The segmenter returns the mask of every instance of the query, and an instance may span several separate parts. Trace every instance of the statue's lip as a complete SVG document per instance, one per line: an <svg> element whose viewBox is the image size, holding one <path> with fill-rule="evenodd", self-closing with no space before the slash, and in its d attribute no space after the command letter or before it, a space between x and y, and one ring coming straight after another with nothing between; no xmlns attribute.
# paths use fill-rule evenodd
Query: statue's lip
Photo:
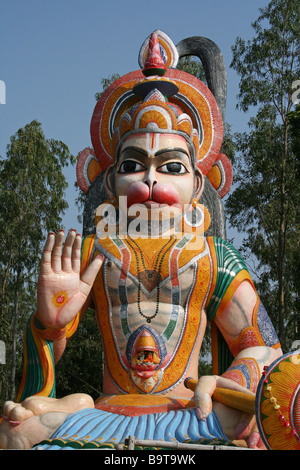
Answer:
<svg viewBox="0 0 300 470"><path fill-rule="evenodd" d="M147 207L149 207L154 208L151 206L157 206L159 208L164 207L169 205L165 203L161 203L157 201L149 199L149 200L144 201L143 204Z"/></svg>
<svg viewBox="0 0 300 470"><path fill-rule="evenodd" d="M169 205L180 204L180 197L176 189L171 184L157 182L150 188L148 184L140 181L131 184L126 192L127 200L127 207L137 204L146 204Z"/></svg>
<svg viewBox="0 0 300 470"><path fill-rule="evenodd" d="M157 365L153 364L145 364L141 365L137 364L135 365L134 366L134 370L139 371L148 371L155 370L157 367Z"/></svg>
<svg viewBox="0 0 300 470"><path fill-rule="evenodd" d="M173 207L180 208L180 205L171 203L169 204L165 202L161 202L150 199L147 200L142 202L135 202L131 204L127 207L138 206L144 206L148 209L150 208L154 210L156 209L160 209L164 207Z"/></svg>
<svg viewBox="0 0 300 470"><path fill-rule="evenodd" d="M139 376L144 379L147 379L153 376L155 372L155 370L136 370L135 368L135 373Z"/></svg>
<svg viewBox="0 0 300 470"><path fill-rule="evenodd" d="M145 379L152 377L155 372L157 368L157 365L153 364L145 364L139 365L141 364L135 364L133 368L136 374L142 378Z"/></svg>

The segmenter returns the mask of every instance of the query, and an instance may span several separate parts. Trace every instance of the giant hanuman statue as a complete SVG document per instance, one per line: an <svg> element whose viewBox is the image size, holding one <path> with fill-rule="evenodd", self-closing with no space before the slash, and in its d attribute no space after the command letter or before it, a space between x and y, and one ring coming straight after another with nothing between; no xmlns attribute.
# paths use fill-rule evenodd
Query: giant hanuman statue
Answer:
<svg viewBox="0 0 300 470"><path fill-rule="evenodd" d="M123 445L130 436L153 445L158 441L166 443L218 443L259 448L300 448L299 354L283 356L277 336L243 260L237 250L226 241L222 198L230 189L232 178L231 162L221 153L226 97L226 73L222 56L217 46L205 38L188 38L175 46L167 35L157 29L142 45L139 55L140 69L123 76L112 83L97 102L91 122L92 147L81 152L77 166L78 184L86 194L83 238L71 229L64 242L64 232L50 233L43 252L38 283L38 304L36 312L29 318L24 345L24 373L17 400L4 404L4 415L0 428L0 446L4 448L25 448L66 449ZM55 366L89 306L93 306L103 340L105 355L103 393L95 402L86 394L75 394L60 398L55 397ZM211 323L213 375L198 377L198 364L204 333ZM208 87L196 78L176 68L179 56L197 55L204 64Z"/></svg>

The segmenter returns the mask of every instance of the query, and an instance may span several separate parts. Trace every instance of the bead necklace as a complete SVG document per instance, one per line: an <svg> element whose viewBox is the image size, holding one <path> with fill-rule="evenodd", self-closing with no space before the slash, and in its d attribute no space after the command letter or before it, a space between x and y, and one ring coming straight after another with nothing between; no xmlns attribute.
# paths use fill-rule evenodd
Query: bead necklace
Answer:
<svg viewBox="0 0 300 470"><path fill-rule="evenodd" d="M141 276L139 258L131 243L127 239L126 241L134 253L136 259L138 279L138 300L137 298L138 311L141 316L146 319L147 323L151 323L152 320L157 316L159 309L160 292L159 285L160 281L162 264L164 259L166 255L171 249L177 240L176 236L171 244L170 243L172 240L172 234L169 239L162 247L159 252L152 272L148 273L148 277L152 278L154 272L157 272L156 289L157 289L156 296L156 308L154 313L152 316L148 316L143 313L140 305L141 301ZM141 259L143 267L145 272L147 271L142 251L138 244L128 234L128 237L131 241L137 248L140 254ZM166 249L163 253L163 251L166 247ZM157 266L158 270L156 271Z"/></svg>

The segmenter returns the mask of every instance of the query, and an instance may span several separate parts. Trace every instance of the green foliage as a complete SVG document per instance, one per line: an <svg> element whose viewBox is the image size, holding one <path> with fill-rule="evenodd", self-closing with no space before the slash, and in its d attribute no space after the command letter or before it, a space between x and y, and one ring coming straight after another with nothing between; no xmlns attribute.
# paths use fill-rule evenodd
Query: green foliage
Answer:
<svg viewBox="0 0 300 470"><path fill-rule="evenodd" d="M178 65L177 67L178 69L195 76L197 78L207 85L207 82L204 69L202 65L201 61L198 57L190 56L186 56L179 59ZM234 163L234 157L236 149L233 137L231 133L231 126L225 122L224 125L224 136L221 151L223 153Z"/></svg>
<svg viewBox="0 0 300 470"><path fill-rule="evenodd" d="M180 70L195 76L197 78L203 82L206 83L206 79L204 70L201 62L199 58L198 57L190 56L186 56L181 58L180 58L177 66L178 70Z"/></svg>
<svg viewBox="0 0 300 470"><path fill-rule="evenodd" d="M242 38L238 37L233 48L233 60L231 66L240 74L240 84L239 105L242 110L247 111L250 106L262 105L272 103L283 120L291 106L292 82L299 79L299 74L300 8L298 0L272 0L265 9L260 9L260 16L252 24L255 34L254 38L246 42Z"/></svg>
<svg viewBox="0 0 300 470"><path fill-rule="evenodd" d="M290 132L293 151L296 157L297 171L297 175L300 176L300 105L295 106L295 110L290 112L288 116L289 120L289 130Z"/></svg>
<svg viewBox="0 0 300 470"><path fill-rule="evenodd" d="M249 120L249 133L236 135L236 144L239 154L234 167L235 173L235 189L227 200L226 209L232 225L245 234L242 250L250 257L254 255L256 284L276 328L284 348L288 351L296 337L296 321L299 316L299 285L296 274L299 270L299 198L300 194L299 177L299 110L293 111L292 84L299 76L300 6L297 0L272 0L265 9L260 10L260 16L252 25L256 36L247 42L238 37L233 48L233 60L231 65L240 76L239 106L244 112L254 105L256 114Z"/></svg>
<svg viewBox="0 0 300 470"><path fill-rule="evenodd" d="M96 92L95 97L96 100L100 100L99 99L107 88L115 81L119 78L120 78L120 75L116 73L115 73L110 76L106 78L102 78L101 81L102 90L100 92Z"/></svg>
<svg viewBox="0 0 300 470"><path fill-rule="evenodd" d="M57 397L62 397L72 393L86 393L90 395L95 399L98 398L102 391L103 375L103 366L104 362L102 345L100 333L96 322L94 310L89 309L79 324L77 331L68 343L67 347L62 357L56 366L56 391Z"/></svg>
<svg viewBox="0 0 300 470"><path fill-rule="evenodd" d="M199 361L198 370L198 375L199 377L207 375L212 375L212 367L210 359L209 361L207 361L202 359L202 360Z"/></svg>
<svg viewBox="0 0 300 470"><path fill-rule="evenodd" d="M24 328L27 318L36 307L36 285L40 255L46 234L50 230L57 230L60 226L62 221L61 217L67 207L64 195L67 185L63 172L64 167L74 163L74 158L64 143L51 139L45 139L40 122L32 121L13 135L7 148L6 158L0 158L0 222L1 226L0 241L0 276L1 294L0 317L0 339L6 343L7 355L7 364L2 369L0 389L2 399L13 398L15 394L15 376L20 373Z"/></svg>

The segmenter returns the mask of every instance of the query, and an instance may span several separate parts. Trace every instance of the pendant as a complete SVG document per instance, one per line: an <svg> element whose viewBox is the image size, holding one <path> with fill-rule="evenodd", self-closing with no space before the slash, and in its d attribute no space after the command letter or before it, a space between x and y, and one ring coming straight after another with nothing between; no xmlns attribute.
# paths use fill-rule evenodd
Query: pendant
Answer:
<svg viewBox="0 0 300 470"><path fill-rule="evenodd" d="M149 292L156 288L159 284L161 280L161 274L154 270L145 270L140 273L140 278L139 276L140 281Z"/></svg>

